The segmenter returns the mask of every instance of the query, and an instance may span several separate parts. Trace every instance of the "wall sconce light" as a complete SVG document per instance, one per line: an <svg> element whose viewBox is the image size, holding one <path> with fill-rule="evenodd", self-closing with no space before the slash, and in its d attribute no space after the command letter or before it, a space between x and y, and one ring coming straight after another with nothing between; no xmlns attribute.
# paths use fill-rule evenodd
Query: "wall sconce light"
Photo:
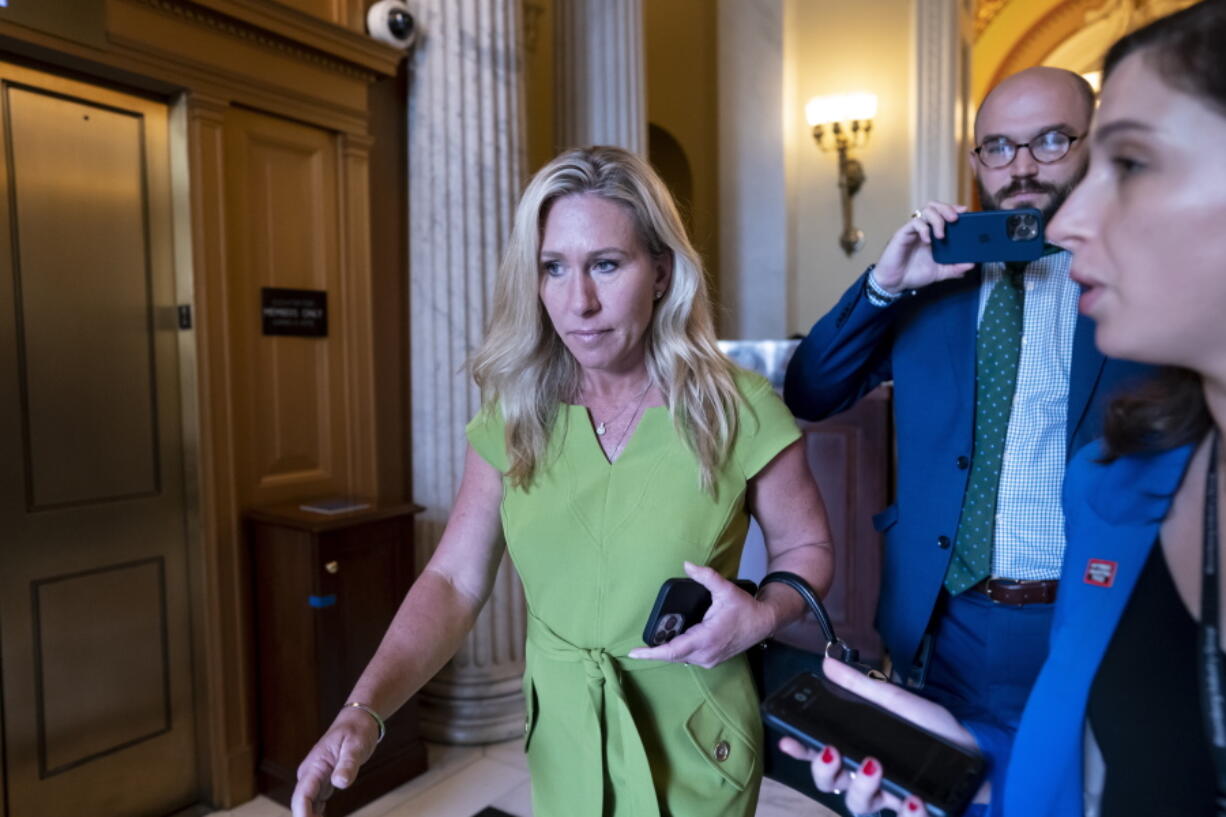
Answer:
<svg viewBox="0 0 1226 817"><path fill-rule="evenodd" d="M866 92L831 96L813 97L805 106L806 120L810 126L815 140L822 151L836 150L838 154L838 175L843 217L843 229L838 243L849 258L864 244L864 232L853 225L852 197L859 191L866 178L861 162L849 156L849 149L862 147L867 142L877 107L877 96Z"/></svg>

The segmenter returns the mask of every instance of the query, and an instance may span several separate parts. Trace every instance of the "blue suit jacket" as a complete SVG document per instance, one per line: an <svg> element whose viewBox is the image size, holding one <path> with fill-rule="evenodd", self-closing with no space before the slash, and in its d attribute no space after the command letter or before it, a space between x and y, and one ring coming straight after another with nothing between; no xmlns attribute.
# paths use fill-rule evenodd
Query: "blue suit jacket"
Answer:
<svg viewBox="0 0 1226 817"><path fill-rule="evenodd" d="M1047 658L1029 698L1013 746L1003 796L994 795L992 811L1014 817L1039 814L1049 817L1083 817L1083 728L1088 696L1099 666L1151 550L1195 446L1188 446L1154 455L1123 458L1107 465L1096 462L1101 452L1096 444L1079 453L1067 471L1064 493L1068 543ZM1092 583L1086 579L1091 559L1114 563L1110 587Z"/></svg>
<svg viewBox="0 0 1226 817"><path fill-rule="evenodd" d="M872 305L865 295L866 276L861 276L830 313L817 322L789 362L785 383L785 400L795 415L816 421L846 409L881 382L893 379L897 468L896 503L873 520L886 537L877 625L899 671L907 675L943 585L966 487L973 439L975 358L980 274L977 270L958 280L939 282L885 308ZM1104 358L1093 344L1093 322L1081 315L1076 326L1070 378L1067 442L1068 455L1099 435L1104 406L1123 381L1139 378L1149 367Z"/></svg>

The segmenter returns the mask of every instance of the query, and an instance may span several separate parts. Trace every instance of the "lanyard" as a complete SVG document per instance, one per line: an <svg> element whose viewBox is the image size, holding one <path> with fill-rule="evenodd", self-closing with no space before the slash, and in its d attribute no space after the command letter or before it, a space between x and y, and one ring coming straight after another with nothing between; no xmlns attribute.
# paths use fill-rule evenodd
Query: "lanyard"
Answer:
<svg viewBox="0 0 1226 817"><path fill-rule="evenodd" d="M1198 663L1201 706L1212 757L1217 774L1217 806L1219 814L1226 814L1226 700L1223 686L1226 675L1226 667L1219 645L1219 563L1218 480L1217 466L1219 442L1219 434L1215 431L1211 443L1210 457L1206 477L1206 494L1205 498L1201 598Z"/></svg>

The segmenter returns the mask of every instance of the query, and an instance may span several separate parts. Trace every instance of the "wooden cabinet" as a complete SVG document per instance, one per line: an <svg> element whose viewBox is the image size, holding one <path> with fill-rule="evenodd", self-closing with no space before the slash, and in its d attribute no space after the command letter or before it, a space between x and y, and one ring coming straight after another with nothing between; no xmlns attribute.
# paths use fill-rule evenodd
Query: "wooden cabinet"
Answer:
<svg viewBox="0 0 1226 817"><path fill-rule="evenodd" d="M252 511L246 515L246 529L252 553L255 609L260 741L257 786L272 799L287 805L295 782L297 765L332 721L367 661L373 654L413 578L412 517L420 508L404 504L380 506L333 516L303 511L295 505ZM426 769L426 751L418 733L416 700L412 700L387 721L387 735L350 789L335 794L328 804L328 815L344 815Z"/></svg>
<svg viewBox="0 0 1226 817"><path fill-rule="evenodd" d="M850 409L820 422L800 422L809 466L820 487L828 514L835 555L835 580L824 601L839 637L860 651L862 660L876 664L882 659L882 644L873 624L879 592L881 561L881 536L873 527L872 516L888 506L892 482L891 403L892 386L884 385L867 395ZM819 649L825 640L815 622L805 621L779 634L782 640L810 649Z"/></svg>

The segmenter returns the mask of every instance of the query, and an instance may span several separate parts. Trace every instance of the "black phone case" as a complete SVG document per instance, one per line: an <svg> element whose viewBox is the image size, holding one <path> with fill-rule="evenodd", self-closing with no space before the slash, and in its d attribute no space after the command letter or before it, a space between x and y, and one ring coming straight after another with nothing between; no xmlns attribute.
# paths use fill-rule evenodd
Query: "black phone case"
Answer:
<svg viewBox="0 0 1226 817"><path fill-rule="evenodd" d="M880 712L898 724L900 728L922 736L964 757L966 764L965 776L952 798L940 803L926 801L928 812L936 817L957 817L967 808L977 791L986 771L986 762L983 757L967 750L902 718L894 713L839 686L840 693ZM763 701L761 711L765 724L782 734L789 735L805 745L818 750L824 749L827 744L805 730L801 723L789 718L789 701L803 678L814 684L832 683L813 673L801 673ZM858 758L842 754L842 767L852 773L858 770L863 759L869 755L880 756L883 752L869 752ZM913 793L889 778L882 778L882 787L902 799ZM832 741L838 749L837 741Z"/></svg>
<svg viewBox="0 0 1226 817"><path fill-rule="evenodd" d="M693 579L685 578L669 578L662 584L651 612L644 627L643 640L647 646L656 646L665 643L701 621L711 603L710 593L705 587ZM681 616L678 626L669 638L653 643L653 637L659 628L662 618L668 615L677 615ZM733 583L752 596L757 592L757 585L752 580L738 579Z"/></svg>
<svg viewBox="0 0 1226 817"><path fill-rule="evenodd" d="M957 221L945 224L945 236L932 242L932 258L940 264L1033 261L1042 255L1045 245L1043 217L1038 209L1024 208L1019 210L968 212L960 214ZM1030 215L1038 220L1037 235L1027 240L1011 240L1008 229L1009 218Z"/></svg>

